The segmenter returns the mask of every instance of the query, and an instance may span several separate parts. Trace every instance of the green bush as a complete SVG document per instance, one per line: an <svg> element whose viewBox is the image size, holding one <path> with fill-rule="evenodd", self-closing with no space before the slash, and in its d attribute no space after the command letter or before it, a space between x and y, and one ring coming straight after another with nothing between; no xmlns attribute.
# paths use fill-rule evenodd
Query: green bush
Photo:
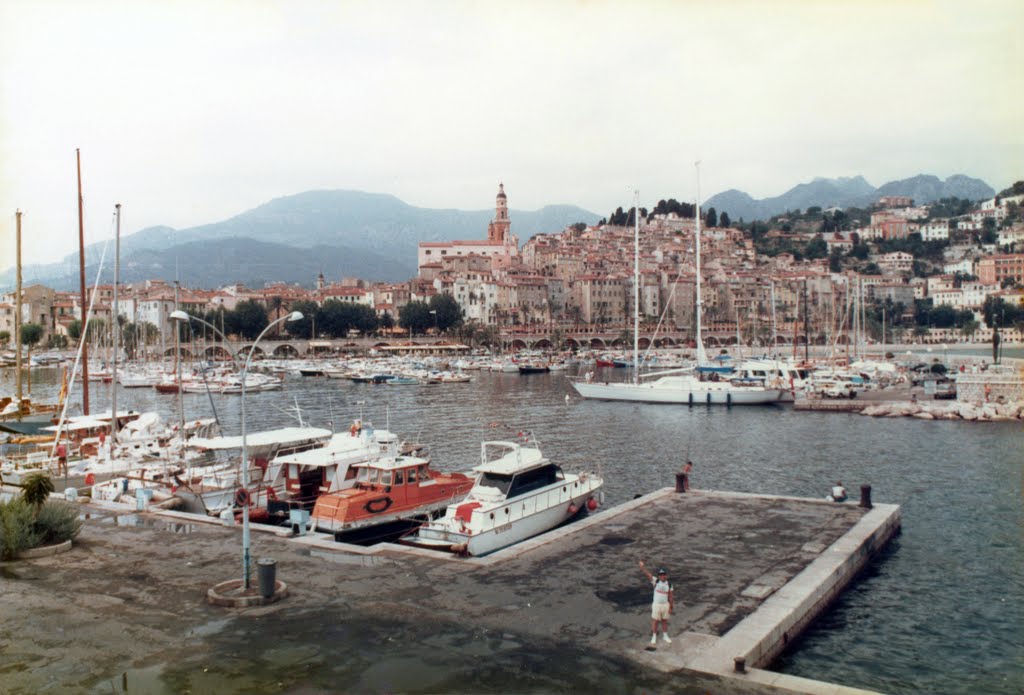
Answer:
<svg viewBox="0 0 1024 695"><path fill-rule="evenodd" d="M21 551L40 545L40 539L34 524L34 508L19 498L6 503L0 503L0 558L7 560L15 559Z"/></svg>
<svg viewBox="0 0 1024 695"><path fill-rule="evenodd" d="M40 538L40 545L46 545L60 543L75 538L80 531L82 524L77 506L68 502L53 500L44 503L40 509L35 521L35 531Z"/></svg>
<svg viewBox="0 0 1024 695"><path fill-rule="evenodd" d="M77 506L63 501L47 501L36 511L35 507L18 498L5 503L0 502L0 559L7 560L15 559L22 551L41 546L61 543L77 536L82 526Z"/></svg>

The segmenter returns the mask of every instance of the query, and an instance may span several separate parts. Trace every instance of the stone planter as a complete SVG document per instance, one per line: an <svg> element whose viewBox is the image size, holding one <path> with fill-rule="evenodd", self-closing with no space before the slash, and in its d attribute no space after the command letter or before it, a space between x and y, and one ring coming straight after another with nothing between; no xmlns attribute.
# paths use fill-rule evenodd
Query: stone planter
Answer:
<svg viewBox="0 0 1024 695"><path fill-rule="evenodd" d="M66 552L71 550L72 546L72 541L68 540L58 544L33 548L25 550L18 554L17 559L29 559L52 556Z"/></svg>

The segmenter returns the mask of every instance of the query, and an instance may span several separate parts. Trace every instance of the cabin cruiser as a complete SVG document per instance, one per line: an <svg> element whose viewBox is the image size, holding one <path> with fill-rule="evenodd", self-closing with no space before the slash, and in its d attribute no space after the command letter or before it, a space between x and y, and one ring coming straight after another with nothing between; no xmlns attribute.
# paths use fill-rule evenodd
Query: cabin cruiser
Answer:
<svg viewBox="0 0 1024 695"><path fill-rule="evenodd" d="M415 534L402 539L403 544L476 556L487 554L545 532L573 518L585 508L592 511L598 507L604 480L596 475L567 473L543 456L536 444L507 441L484 441L481 446L481 463L472 470L481 476L463 501L450 504L443 516L420 527Z"/></svg>
<svg viewBox="0 0 1024 695"><path fill-rule="evenodd" d="M351 487L318 496L311 516L313 524L319 531L333 533L336 540L355 543L393 538L434 517L452 503L465 497L473 486L475 479L461 473L443 473L432 470L427 459L414 456L390 456L353 465L348 471L347 479L355 481Z"/></svg>

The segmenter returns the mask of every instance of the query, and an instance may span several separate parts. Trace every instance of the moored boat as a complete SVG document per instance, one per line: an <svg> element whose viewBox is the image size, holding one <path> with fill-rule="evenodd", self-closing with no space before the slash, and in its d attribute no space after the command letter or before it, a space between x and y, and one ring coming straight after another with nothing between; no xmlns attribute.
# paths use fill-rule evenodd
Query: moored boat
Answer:
<svg viewBox="0 0 1024 695"><path fill-rule="evenodd" d="M443 473L432 470L427 459L414 456L399 456L378 459L355 465L355 485L347 489L321 495L317 498L312 514L312 522L319 531L334 533L336 540L347 542L364 542L368 540L381 540L396 536L428 520L456 500L461 500L473 486L474 479L462 473Z"/></svg>
<svg viewBox="0 0 1024 695"><path fill-rule="evenodd" d="M571 519L584 510L597 509L604 480L597 475L588 473L567 473L543 456L537 445L506 441L484 441L481 446L481 464L472 469L481 476L464 500L448 506L443 516L422 526L414 534L400 541L408 545L478 556L493 552L545 532Z"/></svg>

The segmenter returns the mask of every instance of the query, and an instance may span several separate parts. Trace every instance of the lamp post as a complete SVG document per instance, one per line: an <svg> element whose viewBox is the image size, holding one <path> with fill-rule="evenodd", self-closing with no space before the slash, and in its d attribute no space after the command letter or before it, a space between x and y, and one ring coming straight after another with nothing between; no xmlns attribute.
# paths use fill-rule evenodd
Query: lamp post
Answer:
<svg viewBox="0 0 1024 695"><path fill-rule="evenodd" d="M227 344L229 353L234 361L238 356L231 347L231 343L223 333L223 332L214 325L198 317L193 316L182 310L177 310L169 314L170 319L176 321L195 321L204 325L211 329ZM287 320L289 317L283 317Z"/></svg>
<svg viewBox="0 0 1024 695"><path fill-rule="evenodd" d="M214 325L198 317L193 316L182 310L177 310L168 315L170 319L177 322L189 322L193 320L202 324L210 328L227 344L229 353L233 362L237 361L237 353L231 348L231 344L223 332ZM219 428L220 424L219 419L206 376L206 371L204 368L201 372L215 420ZM180 401L181 395L179 390L179 399Z"/></svg>
<svg viewBox="0 0 1024 695"><path fill-rule="evenodd" d="M248 495L249 479L248 475L249 471L247 452L246 418L245 402L247 375L253 353L259 342L270 329L281 322L294 322L304 319L302 312L294 311L288 315L268 324L258 336L249 349L241 375L241 426L242 448L242 485ZM250 548L249 505L247 500L243 507L243 590L247 592L251 588L250 565Z"/></svg>
<svg viewBox="0 0 1024 695"><path fill-rule="evenodd" d="M250 524L248 498L249 472L247 451L246 412L245 404L247 375L253 353L259 342L270 329L281 322L292 322L302 320L304 315L300 312L295 311L274 321L267 325L251 345L241 373L241 427L242 449L241 457L242 481L242 489L246 490L247 496L247 501L242 508L243 530L242 534L243 592L251 589L250 558ZM171 313L170 317L177 321L186 321L194 319L205 325L209 326L227 342L226 338L222 332L204 320L192 317L186 312L179 310Z"/></svg>

